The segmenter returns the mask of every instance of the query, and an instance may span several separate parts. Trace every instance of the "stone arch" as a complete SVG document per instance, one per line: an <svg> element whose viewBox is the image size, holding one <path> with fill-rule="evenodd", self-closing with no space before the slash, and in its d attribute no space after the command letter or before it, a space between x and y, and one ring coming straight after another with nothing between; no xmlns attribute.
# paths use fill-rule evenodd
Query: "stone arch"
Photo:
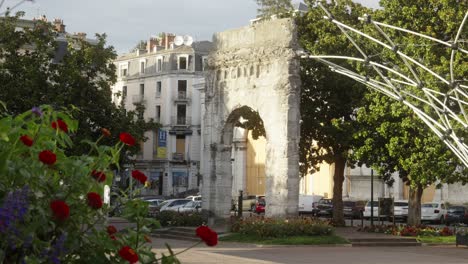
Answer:
<svg viewBox="0 0 468 264"><path fill-rule="evenodd" d="M204 160L202 165L203 177L203 209L211 214L210 224L225 220L230 217L232 174L230 160L233 131L235 124L237 111L245 106L257 112L263 122L267 138L265 170L267 181L266 192L267 206L266 215L278 217L297 215L299 186L299 153L298 155L300 108L300 81L298 56L295 55L298 47L294 22L290 19L266 20L240 29L217 33L214 37L215 50L210 55L210 65L206 80L206 91L214 91L205 95L203 125L203 152ZM256 70L256 78L232 78L214 82L217 70L226 71L246 67L252 69L252 65ZM265 70L259 65L269 65L269 71Z"/></svg>

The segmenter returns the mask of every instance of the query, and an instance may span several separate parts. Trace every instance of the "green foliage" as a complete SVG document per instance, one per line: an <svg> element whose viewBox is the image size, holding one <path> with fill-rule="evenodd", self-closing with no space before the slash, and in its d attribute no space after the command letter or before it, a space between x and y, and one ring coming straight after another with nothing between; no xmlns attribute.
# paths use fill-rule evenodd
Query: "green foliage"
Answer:
<svg viewBox="0 0 468 264"><path fill-rule="evenodd" d="M138 255L140 263L159 263L151 249L151 244L145 242L144 236L150 234L149 226L157 225L155 220L145 218L148 208L146 202L139 200L132 200L125 204L124 218L135 223L136 228L126 228L111 234L106 231L107 215L110 209L108 205L102 203L104 184L111 185L113 172L109 166L118 166L120 152L124 147L122 141L113 146L100 144L102 137L95 142L88 140L88 155L68 155L67 150L74 147L70 136L78 130L78 123L68 112L56 112L49 106L42 106L41 113L31 110L16 116L2 114L0 121L1 135L0 140L0 184L0 234L4 237L0 241L0 263L67 263L127 263L117 252L125 246L131 247ZM66 124L67 130L54 129L52 123L60 119ZM103 172L107 177L101 181L93 177L93 171ZM53 152L46 157L42 156L45 149ZM94 201L88 197L92 191L97 197ZM52 154L57 160L51 158ZM57 200L61 206L56 205Z"/></svg>
<svg viewBox="0 0 468 264"><path fill-rule="evenodd" d="M259 6L257 10L258 14L258 17L262 17L267 18L271 17L273 15L278 15L282 17L290 15L293 10L293 6L291 2L291 0L255 0L258 6Z"/></svg>
<svg viewBox="0 0 468 264"><path fill-rule="evenodd" d="M162 211L156 216L156 220L160 222L162 226L187 226L196 227L200 226L206 222L201 213L180 213L172 211Z"/></svg>
<svg viewBox="0 0 468 264"><path fill-rule="evenodd" d="M240 127L244 129L252 131L252 138L257 139L261 136L266 137L266 134L263 122L258 112L246 106L243 106L233 111L229 118L228 122L235 122L234 126ZM242 123L240 120L241 116L244 120Z"/></svg>
<svg viewBox="0 0 468 264"><path fill-rule="evenodd" d="M5 16L0 19L0 90L0 100L7 105L9 113L15 115L31 109L32 107L47 104L52 105L56 110L65 107L72 109L74 117L79 123L78 130L71 138L75 147L71 151L77 155L86 153L88 147L81 142L85 139L95 140L101 136L100 128L107 128L112 132L112 136L102 141L107 144L115 144L118 140L119 132L126 131L134 135L138 142L145 141L144 132L158 127L151 119L148 123L140 117L144 107L137 110L128 112L121 106L116 106L112 101L111 85L116 81L115 66L111 61L117 57L113 47L106 46L106 35L96 35L97 43L91 43L83 39L75 37L67 37L68 46L65 56L59 61L54 59L57 54L58 44L56 40L58 36L51 24L40 20L34 21L34 27L15 30L20 16ZM139 143L129 149L131 155L138 152Z"/></svg>
<svg viewBox="0 0 468 264"><path fill-rule="evenodd" d="M317 219L305 218L279 219L258 218L247 218L249 219L244 219L237 222L232 225L232 232L239 233L245 235L251 235L260 238L276 238L294 236L313 236L332 235L334 231L332 227L327 223Z"/></svg>

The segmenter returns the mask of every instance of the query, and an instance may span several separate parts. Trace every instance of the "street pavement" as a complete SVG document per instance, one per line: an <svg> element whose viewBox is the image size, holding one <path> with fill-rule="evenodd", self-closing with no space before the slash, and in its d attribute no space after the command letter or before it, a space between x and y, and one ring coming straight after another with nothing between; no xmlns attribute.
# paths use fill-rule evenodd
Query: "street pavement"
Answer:
<svg viewBox="0 0 468 264"><path fill-rule="evenodd" d="M291 264L295 263L340 264L442 264L468 264L468 247L443 246L405 247L361 247L339 246L261 246L252 244L248 244L225 242L221 242L215 247L208 247L202 244L183 253L178 256L179 260L184 264L210 264L214 263L227 264L267 264L278 263ZM166 252L164 244L169 243L175 252L179 252L193 244L192 242L157 238L153 238L153 248L157 253Z"/></svg>

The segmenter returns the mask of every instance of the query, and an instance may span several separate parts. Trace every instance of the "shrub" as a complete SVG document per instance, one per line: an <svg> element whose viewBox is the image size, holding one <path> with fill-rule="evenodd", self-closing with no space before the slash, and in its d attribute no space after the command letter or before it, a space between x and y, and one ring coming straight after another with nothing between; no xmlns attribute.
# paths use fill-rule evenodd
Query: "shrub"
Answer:
<svg viewBox="0 0 468 264"><path fill-rule="evenodd" d="M276 219L258 217L260 218L248 218L235 222L232 226L232 231L238 233L249 235L254 235L260 238L273 238L302 235L303 236L329 235L333 234L333 228L327 223L318 219L306 218Z"/></svg>
<svg viewBox="0 0 468 264"><path fill-rule="evenodd" d="M358 231L364 232L383 233L395 235L400 236L449 236L453 235L453 231L447 227L442 228L442 229L424 225L411 226L405 225L398 226L388 225L376 225L374 226L366 226L358 228Z"/></svg>
<svg viewBox="0 0 468 264"><path fill-rule="evenodd" d="M161 211L156 217L156 218L160 223L163 226L199 226L206 222L202 216L201 213L180 213L172 211Z"/></svg>
<svg viewBox="0 0 468 264"><path fill-rule="evenodd" d="M138 200L121 199L128 202L124 216L127 220L136 223L136 228L128 228L124 232L106 224L109 206L103 203L104 184L111 185L113 174L110 167L118 168L120 151L127 145L131 145L132 141L120 142L113 146L98 145L102 137L96 142L87 141L90 147L89 155L71 156L67 154L73 147L71 138L77 130L77 122L67 113L54 111L50 106L43 106L17 116L4 115L0 120L0 210L0 263L125 263L138 261L142 263L157 263L161 260L151 250L151 246L145 238L150 233L147 227L156 221L144 217L148 210L148 203Z"/></svg>

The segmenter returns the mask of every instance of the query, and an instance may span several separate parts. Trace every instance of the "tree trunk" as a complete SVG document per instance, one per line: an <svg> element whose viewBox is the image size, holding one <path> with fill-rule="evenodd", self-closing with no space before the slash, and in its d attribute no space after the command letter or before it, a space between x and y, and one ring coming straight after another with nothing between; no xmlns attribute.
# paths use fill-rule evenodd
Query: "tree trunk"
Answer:
<svg viewBox="0 0 468 264"><path fill-rule="evenodd" d="M421 224L421 199L423 192L423 188L420 184L415 187L411 187L410 185L409 193L409 197L408 218L408 225L417 225Z"/></svg>
<svg viewBox="0 0 468 264"><path fill-rule="evenodd" d="M343 211L343 202L342 198L343 188L344 176L344 172L346 161L342 156L336 156L334 165L335 165L333 180L334 184L333 191L333 222L335 226L345 226L344 216Z"/></svg>

